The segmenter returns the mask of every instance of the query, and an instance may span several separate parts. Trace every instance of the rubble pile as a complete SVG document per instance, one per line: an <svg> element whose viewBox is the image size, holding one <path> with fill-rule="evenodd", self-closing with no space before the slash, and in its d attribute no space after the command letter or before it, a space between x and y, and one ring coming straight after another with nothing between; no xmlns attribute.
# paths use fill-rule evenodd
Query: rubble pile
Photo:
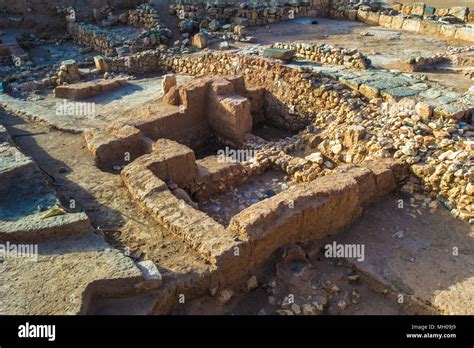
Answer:
<svg viewBox="0 0 474 348"><path fill-rule="evenodd" d="M360 163L366 159L386 158L393 157L409 164L413 175L420 179L421 185L408 184L403 189L410 193L428 193L432 199L439 199L451 212L453 216L474 223L474 198L473 193L474 171L471 163L472 157L472 143L473 126L464 121L442 118L426 120L421 117L411 108L404 107L403 102L393 105L384 102L380 111L376 105L380 102L375 100L357 113L351 112L344 116L328 111L319 114L314 123L315 127L323 129L323 140L317 147L325 155L337 162Z"/></svg>

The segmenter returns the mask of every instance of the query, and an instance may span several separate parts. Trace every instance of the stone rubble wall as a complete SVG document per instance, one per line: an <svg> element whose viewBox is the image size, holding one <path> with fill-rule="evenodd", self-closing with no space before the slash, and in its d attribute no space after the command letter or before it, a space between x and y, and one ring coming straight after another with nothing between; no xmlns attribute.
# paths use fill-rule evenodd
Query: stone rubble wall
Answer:
<svg viewBox="0 0 474 348"><path fill-rule="evenodd" d="M139 6L135 9L129 10L126 23L129 25L139 28L144 28L148 32L142 33L144 46L147 48L152 46L156 46L161 43L166 43L171 35L172 34L169 28L161 22L158 12L153 8L145 4Z"/></svg>
<svg viewBox="0 0 474 348"><path fill-rule="evenodd" d="M96 56L94 60L97 69L102 72L124 72L130 74L140 74L156 72L160 70L160 59L161 53L157 50L147 50L124 57L110 57Z"/></svg>
<svg viewBox="0 0 474 348"><path fill-rule="evenodd" d="M77 44L88 47L92 47L96 51L100 52L106 55L110 55L111 56L116 54L116 42L111 35L111 33L106 30L91 24L76 22L68 22L67 29L69 33Z"/></svg>
<svg viewBox="0 0 474 348"><path fill-rule="evenodd" d="M297 57L305 60L336 65L343 65L350 68L367 69L371 66L371 63L367 56L363 54L356 49L349 49L335 48L327 44L293 43L295 44L276 43L272 46L276 48L295 51Z"/></svg>
<svg viewBox="0 0 474 348"><path fill-rule="evenodd" d="M318 111L331 109L342 112L357 109L357 105L363 102L355 96L358 95L341 84L328 86L329 79L322 79L316 74L308 73L301 69L296 69L285 66L270 59L259 57L221 53L207 53L202 55L177 57L173 56L163 56L160 63L163 71L172 71L177 73L197 76L212 75L243 75L247 87L263 87L268 93L267 103L272 103L287 110L287 114L267 114L267 118L275 125L284 129L299 130L307 124L309 120L313 118Z"/></svg>
<svg viewBox="0 0 474 348"><path fill-rule="evenodd" d="M329 0L309 0L307 1L298 1L292 4L270 4L266 2L252 3L240 2L236 4L235 2L227 4L223 1L218 3L199 1L186 2L180 1L171 6L170 12L178 16L180 22L179 26L183 32L189 32L200 28L209 29L214 29L212 21L217 21L221 24L227 24L231 23L239 25L250 26L256 26L288 20L299 17L306 17L325 16L328 10Z"/></svg>
<svg viewBox="0 0 474 348"><path fill-rule="evenodd" d="M130 26L145 29L138 37L131 39L123 37L116 33L114 34L105 28L90 23L78 22L71 20L67 20L67 30L75 42L86 47L91 47L95 50L108 56L127 55L134 52L138 53L144 50L154 48L162 44L167 42L172 33L160 20L158 13L150 5L143 4L132 10L125 12L121 15L109 16L110 19L103 20L101 23L107 22L109 27L117 24Z"/></svg>

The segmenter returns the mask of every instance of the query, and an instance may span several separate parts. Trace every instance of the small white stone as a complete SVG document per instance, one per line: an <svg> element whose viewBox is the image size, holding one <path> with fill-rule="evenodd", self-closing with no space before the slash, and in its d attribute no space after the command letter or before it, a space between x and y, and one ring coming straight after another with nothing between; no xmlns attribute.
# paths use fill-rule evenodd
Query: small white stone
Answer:
<svg viewBox="0 0 474 348"><path fill-rule="evenodd" d="M146 281L147 280L162 280L162 276L153 261L149 260L145 261L141 261L137 263L137 267L141 270Z"/></svg>

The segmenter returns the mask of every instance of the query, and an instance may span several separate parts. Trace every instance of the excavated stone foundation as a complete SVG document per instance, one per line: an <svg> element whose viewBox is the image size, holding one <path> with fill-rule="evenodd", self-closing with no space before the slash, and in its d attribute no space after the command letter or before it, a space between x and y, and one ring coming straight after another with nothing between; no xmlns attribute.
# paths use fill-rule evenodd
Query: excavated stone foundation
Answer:
<svg viewBox="0 0 474 348"><path fill-rule="evenodd" d="M0 300L0 314L165 314L244 313L294 315L349 314L472 314L473 282L471 246L474 217L474 172L472 167L474 99L472 75L473 8L459 7L440 9L421 4L384 6L369 1L321 0L283 2L207 1L77 1L66 4L47 0L44 7L32 0L8 1L0 6ZM341 245L342 254L325 252ZM360 255L345 255L352 250Z"/></svg>

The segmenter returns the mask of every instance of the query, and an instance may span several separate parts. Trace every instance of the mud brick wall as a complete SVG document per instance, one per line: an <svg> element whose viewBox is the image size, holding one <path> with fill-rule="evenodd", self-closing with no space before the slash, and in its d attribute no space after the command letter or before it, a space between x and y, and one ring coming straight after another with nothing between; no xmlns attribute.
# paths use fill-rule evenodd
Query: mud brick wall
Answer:
<svg viewBox="0 0 474 348"><path fill-rule="evenodd" d="M267 259L275 250L291 241L306 242L319 239L334 233L354 220L362 211L363 206L384 196L396 188L398 183L408 175L407 167L394 161L386 160L365 163L360 166L348 165L344 170L311 182L297 185L284 192L249 207L233 217L227 230L204 213L182 202L170 192L164 182L154 176L151 169L153 157L146 155L127 166L121 173L122 178L133 198L161 224L195 250L216 269L211 282L218 283L228 283L248 272L251 268Z"/></svg>
<svg viewBox="0 0 474 348"><path fill-rule="evenodd" d="M239 186L250 178L250 174L242 164L225 162L221 161L218 156L209 156L207 157L196 161L198 170L198 174L190 189L189 190L193 198L199 202L202 200L220 193L229 191L233 187Z"/></svg>
<svg viewBox="0 0 474 348"><path fill-rule="evenodd" d="M274 124L284 129L298 130L305 126L308 120L312 119L318 111L331 110L345 112L356 109L361 101L356 98L356 93L339 85L337 89L328 87L329 79L323 79L317 74L307 72L303 69L292 69L267 58L221 53L208 53L203 55L179 57L171 56L162 56L160 63L162 70L198 76L209 75L243 75L247 87L262 87L267 91L266 98L267 110L272 107L286 109L288 113L277 113L267 112L267 118Z"/></svg>
<svg viewBox="0 0 474 348"><path fill-rule="evenodd" d="M361 69L368 69L371 64L370 60L356 49L349 49L335 48L326 44L318 44L298 43L292 44L276 43L272 46L275 48L287 49L295 51L296 54L305 60L313 61L317 62L334 64L348 66L346 67Z"/></svg>

